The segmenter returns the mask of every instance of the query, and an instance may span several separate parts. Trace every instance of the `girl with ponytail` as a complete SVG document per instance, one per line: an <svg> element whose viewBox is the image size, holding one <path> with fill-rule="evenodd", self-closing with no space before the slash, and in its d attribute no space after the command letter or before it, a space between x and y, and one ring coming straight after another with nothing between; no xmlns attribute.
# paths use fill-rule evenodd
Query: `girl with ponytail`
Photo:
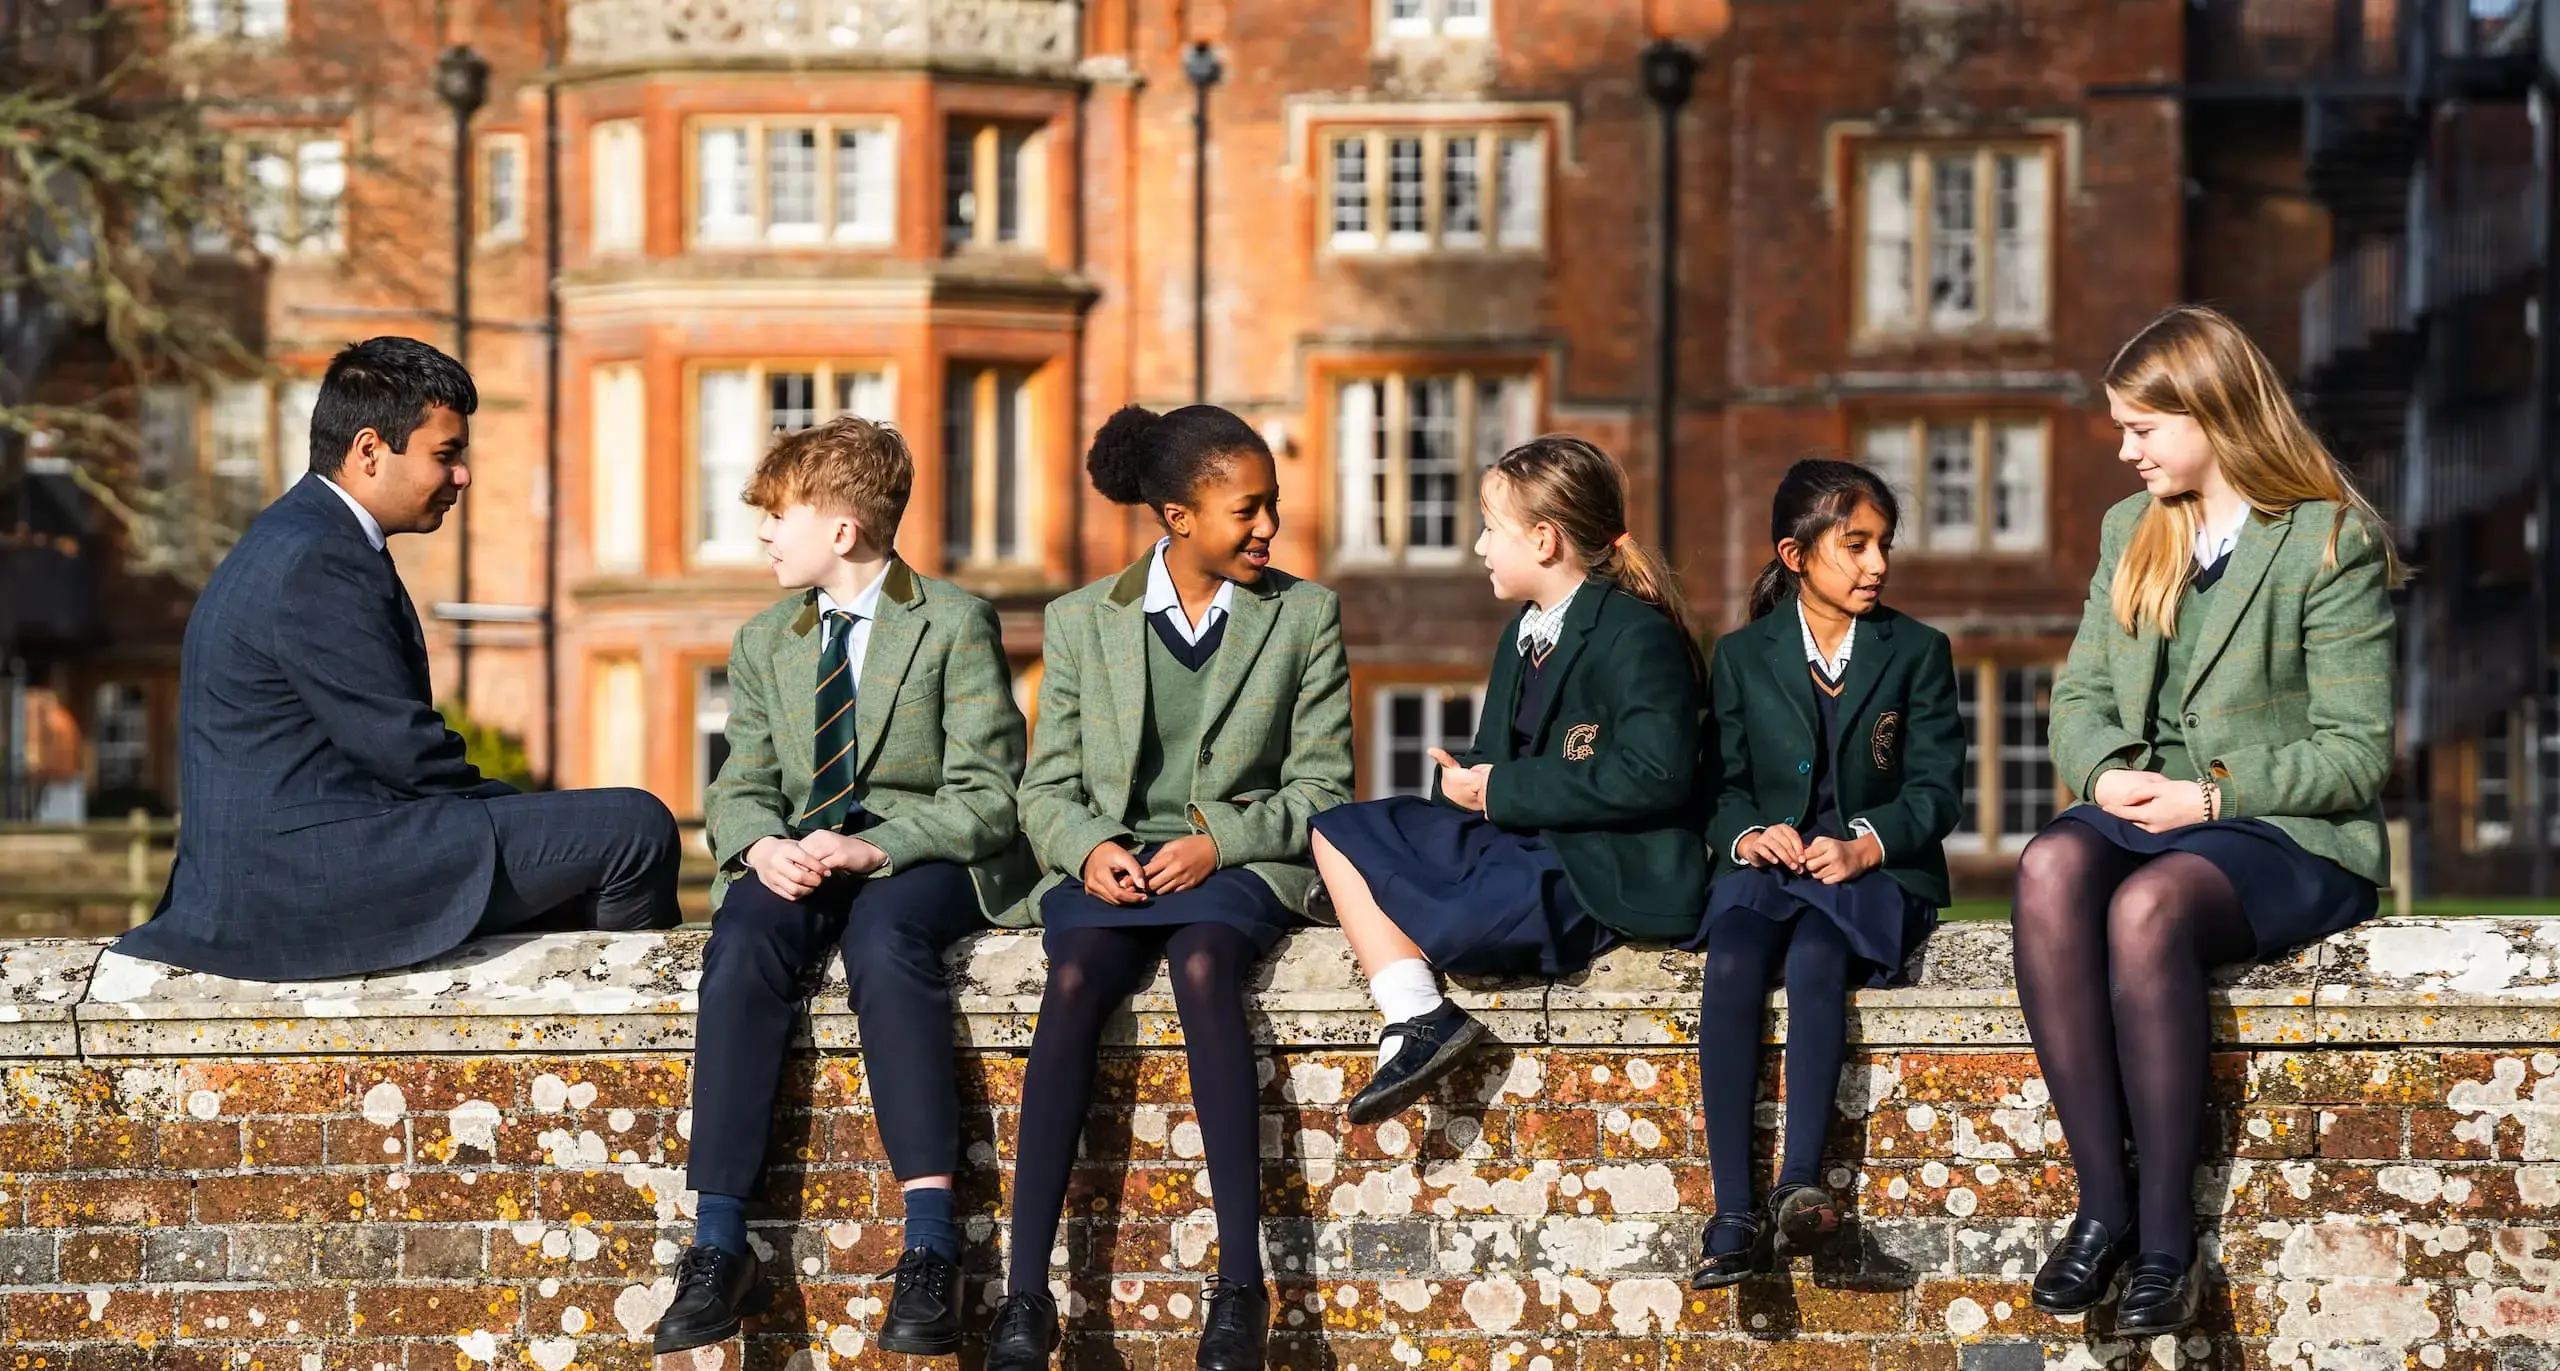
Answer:
<svg viewBox="0 0 2560 1371"><path fill-rule="evenodd" d="M1703 1099L1715 1203L1694 1285L1710 1289L1746 1280L1782 1251L1812 1250L1840 1231L1838 1202L1820 1184L1821 1150L1845 1053L1847 999L1853 983L1881 985L1932 930L1950 892L1941 844L1959 821L1965 747L1950 645L1944 634L1880 604L1899 507L1889 487L1868 468L1838 461L1800 461L1784 475L1772 503L1772 557L1752 590L1751 622L1718 640L1710 690L1721 766L1709 836L1720 872L1708 894L1699 1042ZM1766 1204L1754 1205L1752 1148L1761 1020L1769 989L1783 978L1788 993L1783 1164Z"/></svg>
<svg viewBox="0 0 2560 1371"><path fill-rule="evenodd" d="M1571 975L1623 938L1675 943L1695 938L1706 876L1696 785L1703 676L1700 651L1669 569L1627 531L1623 478L1613 461L1585 440L1561 435L1538 438L1504 455L1481 480L1482 532L1476 545L1498 599L1522 603L1495 644L1476 741L1461 758L1435 749L1430 798L1399 796L1330 810L1314 818L1314 862L1386 1023L1375 1073L1346 1111L1358 1123L1380 1122L1416 1102L1484 1039L1483 1025L1441 994L1437 974Z"/></svg>

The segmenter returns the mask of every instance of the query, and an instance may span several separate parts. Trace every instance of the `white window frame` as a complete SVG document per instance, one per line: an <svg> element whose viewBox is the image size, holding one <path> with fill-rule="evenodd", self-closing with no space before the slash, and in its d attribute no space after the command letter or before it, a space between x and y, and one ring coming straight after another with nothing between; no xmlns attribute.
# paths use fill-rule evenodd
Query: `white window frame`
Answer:
<svg viewBox="0 0 2560 1371"><path fill-rule="evenodd" d="M184 0L173 7L172 18L181 37L195 42L238 44L277 44L289 38L293 14L289 0Z"/></svg>
<svg viewBox="0 0 2560 1371"><path fill-rule="evenodd" d="M1960 693L1970 691L1974 705L1967 745L1968 778L1965 788L1974 800L1969 810L1960 804L1958 828L1945 842L1950 853L2017 853L2060 811L2067 797L2050 752L2051 692L2060 670L2059 663L1959 660L1956 666ZM2041 804L2041 820L2012 829L2007 820L2010 796L2007 775L2011 762L2045 774L2050 783ZM2035 690L2027 739L2014 745L2005 742L2009 685L2014 681Z"/></svg>
<svg viewBox="0 0 2560 1371"><path fill-rule="evenodd" d="M590 210L589 237L591 252L598 256L638 252L644 244L646 193L646 162L641 123L636 117L600 121L590 127L588 138Z"/></svg>
<svg viewBox="0 0 2560 1371"><path fill-rule="evenodd" d="M128 681L99 682L94 693L90 731L93 792L101 793L113 789L147 790L151 787L152 728L150 691L146 685ZM111 768L121 768L126 774L110 777Z"/></svg>
<svg viewBox="0 0 2560 1371"><path fill-rule="evenodd" d="M479 241L488 245L521 242L526 234L527 140L519 133L491 133L481 137L475 181L476 229Z"/></svg>
<svg viewBox="0 0 2560 1371"><path fill-rule="evenodd" d="M638 573L646 560L648 495L646 473L648 390L645 368L636 360L597 363L590 372L590 443L588 449L589 517L588 542L591 567L602 573Z"/></svg>
<svg viewBox="0 0 2560 1371"><path fill-rule="evenodd" d="M1481 39L1490 37L1493 0L1375 0L1375 31L1386 40L1444 39L1449 38Z"/></svg>
<svg viewBox="0 0 2560 1371"><path fill-rule="evenodd" d="M1852 182L1858 208L1852 292L1857 336L1867 340L1917 336L2042 335L2050 331L2057 196L2055 147L2045 141L1873 146L1856 154ZM1976 296L1970 309L1943 308L1932 301L1933 259L1950 245L1936 225L1936 188L1942 167L1966 162L1973 181L1966 210ZM2013 224L2002 226L2002 173L2010 173L2023 199ZM1903 188L1899 204L1878 197L1883 184L1898 180Z"/></svg>
<svg viewBox="0 0 2560 1371"><path fill-rule="evenodd" d="M1478 486L1481 474L1507 449L1537 434L1543 399L1538 376L1531 371L1417 366L1403 370L1346 372L1331 378L1333 474L1337 483L1335 543L1336 562L1343 565L1459 566L1479 533ZM1410 537L1414 386L1422 382L1450 382L1456 404L1452 421L1458 468L1453 545L1412 547ZM1496 412L1486 413L1484 389L1497 387Z"/></svg>
<svg viewBox="0 0 2560 1371"><path fill-rule="evenodd" d="M1371 691L1372 755L1364 798L1373 799L1402 794L1424 795L1425 789L1399 790L1394 783L1394 768L1399 742L1393 727L1394 708L1399 699L1419 697L1424 703L1424 733L1416 740L1424 758L1426 788L1429 774L1428 750L1436 745L1457 756L1474 745L1474 734L1451 738L1440 733L1441 709L1452 699L1464 697L1471 702L1473 717L1478 728L1482 725L1485 694L1484 683L1426 683L1398 682L1375 686Z"/></svg>
<svg viewBox="0 0 2560 1371"><path fill-rule="evenodd" d="M939 160L944 182L939 217L944 251L1036 252L1045 248L1049 145L1048 125L1036 121L954 115L946 122ZM965 192L971 199L965 237L955 222L950 152L956 138L968 139L970 178ZM1003 238L1003 182L1007 135L1020 137L1012 148L1016 225L1015 237Z"/></svg>
<svg viewBox="0 0 2560 1371"><path fill-rule="evenodd" d="M1037 368L1023 364L953 360L946 363L946 380L940 396L945 505L939 512L945 566L955 568L1022 567L1040 562L1035 504L1039 490ZM970 387L968 452L969 533L965 553L951 535L958 514L950 502L950 472L964 461L951 442L955 416L951 402L954 384L963 381ZM1012 554L1001 553L1003 498L1000 389L1008 380L1015 386Z"/></svg>
<svg viewBox="0 0 2560 1371"><path fill-rule="evenodd" d="M692 669L691 689L693 704L693 764L697 776L696 795L705 794L721 768L712 761L712 739L719 738L725 753L725 730L730 718L731 694L728 665L723 664L697 664Z"/></svg>
<svg viewBox="0 0 2560 1371"><path fill-rule="evenodd" d="M870 249L893 245L895 239L898 121L888 116L807 117L803 116L703 116L687 121L684 144L685 238L688 247L721 251L777 247ZM884 202L876 213L865 213L850 223L842 218L844 192L838 138L847 133L879 137L887 150ZM811 137L810 200L813 216L806 222L776 223L773 217L774 193L773 138L788 132L806 133ZM705 139L715 133L734 135L742 142L745 200L737 213L717 226L706 224ZM857 178L856 191L867 183Z"/></svg>
<svg viewBox="0 0 2560 1371"><path fill-rule="evenodd" d="M2474 851L2503 849L2515 843L2519 819L2526 813L2529 785L2518 783L2531 772L2525 764L2535 757L2527 741L2532 738L2531 703L2520 709L2494 717L2494 728L2486 728L2473 740L2466 811L2469 847ZM2504 813L2496 819L2484 815L2493 798Z"/></svg>
<svg viewBox="0 0 2560 1371"><path fill-rule="evenodd" d="M199 175L220 175L227 194L219 197L238 206L239 222L255 252L274 260L313 259L341 255L346 245L348 146L340 130L274 127L238 130L218 146L205 143ZM198 252L228 251L239 246L231 224L209 219L193 225L191 243ZM313 187L314 175L335 180L334 193L321 195ZM325 215L315 208L326 204Z"/></svg>
<svg viewBox="0 0 2560 1371"><path fill-rule="evenodd" d="M885 359L827 359L759 358L708 360L688 364L685 384L688 557L697 566L751 565L760 554L752 518L738 517L733 536L720 537L713 510L736 506L756 463L769 448L773 435L770 377L803 373L812 377L812 424L823 423L840 413L835 404L840 376L879 374L879 393L895 398L895 367ZM734 469L722 472L725 489L714 491L708 484L714 473L706 467L704 450L706 437L705 386L712 375L741 375L760 422L752 424ZM893 424L892 413L862 416Z"/></svg>
<svg viewBox="0 0 2560 1371"><path fill-rule="evenodd" d="M1325 126L1315 132L1322 159L1324 192L1319 198L1319 238L1336 254L1543 254L1546 240L1549 133L1542 125L1510 123L1454 125ZM1393 161L1397 146L1418 142L1422 221L1419 229L1393 227ZM1476 179L1474 230L1448 228L1454 181L1450 146L1459 141L1471 142ZM1361 149L1360 210L1354 222L1345 215L1352 201L1338 167L1345 147Z"/></svg>
<svg viewBox="0 0 2560 1371"><path fill-rule="evenodd" d="M313 377L254 378L220 379L204 390L177 385L149 385L141 393L137 430L142 446L137 456L142 468L153 480L169 486L220 479L254 485L261 504L277 497L301 479L309 466L309 420L320 382ZM254 416L254 431L242 436L245 451L226 455L217 444L227 402L230 423Z"/></svg>
<svg viewBox="0 0 2560 1371"><path fill-rule="evenodd" d="M1910 416L1870 421L1859 428L1859 458L1892 486L1902 512L1895 548L1908 555L1956 557L2034 555L2047 551L2052 490L2051 425L2044 417L2012 414L1980 414L1968 416ZM1970 535L1942 537L1934 520L1943 512L1940 485L1935 476L1935 443L1961 433L1966 439L1962 450L1969 464ZM2026 492L2012 503L2012 518L2001 525L2004 492L2023 488Z"/></svg>

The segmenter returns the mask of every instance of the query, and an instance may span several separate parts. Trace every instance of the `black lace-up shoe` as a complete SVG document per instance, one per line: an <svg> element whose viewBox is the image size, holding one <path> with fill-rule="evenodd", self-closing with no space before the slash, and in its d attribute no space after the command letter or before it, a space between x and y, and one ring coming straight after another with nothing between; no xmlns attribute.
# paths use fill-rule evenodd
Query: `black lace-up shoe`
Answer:
<svg viewBox="0 0 2560 1371"><path fill-rule="evenodd" d="M940 1356L958 1353L962 1340L961 1305L962 1275L954 1262L925 1247L912 1247L903 1252L894 1271L894 1288L876 1344L884 1350L905 1355Z"/></svg>
<svg viewBox="0 0 2560 1371"><path fill-rule="evenodd" d="M725 1341L738 1333L743 1318L764 1312L771 1295L763 1283L761 1261L750 1251L742 1256L712 1245L695 1244L688 1247L678 1263L675 1293L654 1334L654 1352L660 1354L684 1351Z"/></svg>
<svg viewBox="0 0 2560 1371"><path fill-rule="evenodd" d="M985 1371L1046 1371L1052 1353L1062 1338L1056 1301L1043 1290L1008 1295L998 1306L989 1326Z"/></svg>
<svg viewBox="0 0 2560 1371"><path fill-rule="evenodd" d="M1213 1277L1206 1293L1206 1316L1196 1356L1197 1371L1263 1371L1271 1308L1269 1293L1263 1283L1237 1284Z"/></svg>

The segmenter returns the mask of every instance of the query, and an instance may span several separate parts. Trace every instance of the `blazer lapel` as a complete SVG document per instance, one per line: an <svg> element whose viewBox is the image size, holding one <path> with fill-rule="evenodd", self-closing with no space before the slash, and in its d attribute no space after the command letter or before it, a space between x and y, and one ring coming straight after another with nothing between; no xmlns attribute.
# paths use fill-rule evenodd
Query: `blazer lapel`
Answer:
<svg viewBox="0 0 2560 1371"><path fill-rule="evenodd" d="M1482 714L1478 721L1479 750L1484 761L1512 760L1512 726L1518 711L1524 683L1524 662L1517 648L1518 629L1525 611L1520 611L1508 620L1490 669Z"/></svg>
<svg viewBox="0 0 2560 1371"><path fill-rule="evenodd" d="M1561 706L1563 682L1587 643L1591 628L1613 583L1596 575L1585 580L1568 607L1555 644L1544 667L1545 689L1530 741L1531 756L1541 751L1548 729ZM1516 715L1516 699L1512 707Z"/></svg>
<svg viewBox="0 0 2560 1371"><path fill-rule="evenodd" d="M2185 681L2177 683L2181 708L2189 701L2232 636L2290 531L2292 513L2291 509L2270 518L2245 520L2238 543L2230 554L2231 565L2208 598L2209 612L2195 630L2198 634Z"/></svg>
<svg viewBox="0 0 2560 1371"><path fill-rule="evenodd" d="M1146 698L1146 627L1143 603L1150 559L1143 558L1124 572L1109 594L1109 609L1096 616L1105 676L1111 690L1119 753L1115 770L1125 788L1135 772L1139 739L1145 726ZM1095 712L1088 701L1084 712L1089 719Z"/></svg>
<svg viewBox="0 0 2560 1371"><path fill-rule="evenodd" d="M1203 714L1204 737L1215 730L1234 701L1278 618L1273 599L1277 589L1270 577L1252 586L1238 585L1231 598L1222 641L1212 657Z"/></svg>
<svg viewBox="0 0 2560 1371"><path fill-rule="evenodd" d="M922 599L914 578L903 562L893 562L887 572L866 648L855 699L857 774L866 773L877 755L886 732L897 692L922 636L925 620L918 607Z"/></svg>
<svg viewBox="0 0 2560 1371"><path fill-rule="evenodd" d="M817 668L823 645L814 591L807 596L801 612L792 619L774 654L775 717L770 721L776 757L786 767L785 774L806 773L814 764L814 692L817 685Z"/></svg>
<svg viewBox="0 0 2560 1371"><path fill-rule="evenodd" d="M1851 722L1862 717L1861 713L1892 664L1894 648L1893 619L1889 611L1861 619L1852 630L1855 636L1843 686L1834 714L1840 735L1831 740L1835 769L1852 729Z"/></svg>
<svg viewBox="0 0 2560 1371"><path fill-rule="evenodd" d="M1815 736L1814 714L1808 692L1812 688L1794 601L1790 599L1783 607L1757 621L1762 635L1762 652L1779 688L1775 693L1786 702L1807 740ZM1784 631L1790 628L1799 629L1793 633Z"/></svg>

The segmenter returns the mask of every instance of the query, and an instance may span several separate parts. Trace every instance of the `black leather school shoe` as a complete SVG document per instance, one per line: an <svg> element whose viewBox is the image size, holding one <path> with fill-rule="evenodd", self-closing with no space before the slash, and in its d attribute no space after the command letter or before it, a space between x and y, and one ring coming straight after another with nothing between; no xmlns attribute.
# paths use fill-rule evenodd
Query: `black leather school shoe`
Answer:
<svg viewBox="0 0 2560 1371"><path fill-rule="evenodd" d="M675 1294L654 1331L653 1352L659 1354L684 1351L719 1343L737 1334L743 1318L762 1313L770 1302L770 1292L762 1280L761 1262L753 1252L734 1254L723 1248L696 1243L687 1247L678 1264Z"/></svg>
<svg viewBox="0 0 2560 1371"><path fill-rule="evenodd" d="M1348 1104L1345 1115L1355 1124L1374 1124L1399 1114L1421 1098L1435 1082L1463 1061L1486 1035L1483 1024L1446 999L1440 1007L1427 1015L1389 1026L1381 1035L1402 1037L1394 1056L1379 1062L1369 1083Z"/></svg>
<svg viewBox="0 0 2560 1371"><path fill-rule="evenodd" d="M883 1350L904 1355L937 1356L957 1354L962 1344L961 1300L962 1280L958 1265L929 1249L915 1246L902 1253L894 1271L894 1288L876 1342Z"/></svg>
<svg viewBox="0 0 2560 1371"><path fill-rule="evenodd" d="M2127 1275L2114 1329L2119 1336L2142 1338L2185 1331L2199 1316L2204 1281L2201 1252L2183 1262L2173 1254L2143 1251L2134 1260Z"/></svg>
<svg viewBox="0 0 2560 1371"><path fill-rule="evenodd" d="M1775 1231L1775 1255L1782 1256L1826 1250L1839 1235L1843 1223L1835 1198L1820 1186L1798 1184L1782 1186L1768 1198L1769 1219Z"/></svg>
<svg viewBox="0 0 2560 1371"><path fill-rule="evenodd" d="M1737 1284L1767 1269L1772 1259L1772 1227L1762 1212L1755 1211L1744 1213L1718 1213L1711 1217L1702 1238L1702 1264L1692 1277L1692 1287L1700 1290L1721 1288ZM1719 1254L1712 1250L1712 1241L1718 1228L1737 1228L1747 1231L1747 1242L1741 1249Z"/></svg>
<svg viewBox="0 0 2560 1371"><path fill-rule="evenodd" d="M1264 1284L1232 1284L1213 1276L1205 1300L1207 1309L1195 1363L1198 1371L1263 1371L1271 1309L1270 1297Z"/></svg>
<svg viewBox="0 0 2560 1371"><path fill-rule="evenodd" d="M2130 1223L2124 1232L2112 1234L2095 1220L2075 1217L2059 1243L2048 1253L2031 1286L2031 1304L2039 1311L2057 1314L2084 1312L2102 1302L2117 1272L2132 1253L2134 1234Z"/></svg>
<svg viewBox="0 0 2560 1371"><path fill-rule="evenodd" d="M1046 1371L1050 1358L1062 1337L1056 1301L1044 1290L1007 1295L997 1308L988 1328L985 1371Z"/></svg>

